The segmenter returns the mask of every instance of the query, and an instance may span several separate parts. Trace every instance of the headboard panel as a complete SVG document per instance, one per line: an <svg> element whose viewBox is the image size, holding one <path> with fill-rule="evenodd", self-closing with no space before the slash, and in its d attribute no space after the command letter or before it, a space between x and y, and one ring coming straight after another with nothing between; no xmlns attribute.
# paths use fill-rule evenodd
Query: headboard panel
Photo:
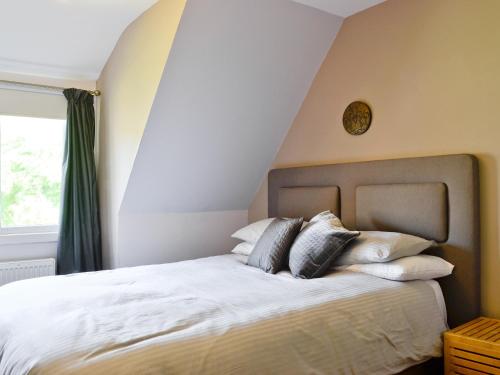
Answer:
<svg viewBox="0 0 500 375"><path fill-rule="evenodd" d="M480 252L478 166L477 159L471 155L448 155L443 156L376 161L280 169L271 170L269 174L268 205L269 217L288 216L291 211L296 216L310 216L311 210L317 211L331 209L327 206L328 198L323 196L322 200L309 204L306 198L300 198L300 194L292 193L293 188L320 187L337 187L341 218L345 226L351 229L357 229L357 219L362 229L394 231L419 235L440 242L440 246L430 251L456 265L452 275L439 280L447 303L449 324L453 327L480 315ZM279 198L284 189L297 199L285 200ZM385 205L376 203L377 199L388 199L392 193L394 199Z"/></svg>
<svg viewBox="0 0 500 375"><path fill-rule="evenodd" d="M357 186L356 191L356 229L361 230L373 230L392 231L396 228L400 231L444 243L448 237L448 196L446 184L439 182L431 183L392 184L380 185L371 185Z"/></svg>
<svg viewBox="0 0 500 375"><path fill-rule="evenodd" d="M340 195L338 186L327 186L323 187L306 187L280 188L278 192L278 210L281 217L298 217L302 216L305 220L309 220L319 212L329 210L336 215L340 217Z"/></svg>

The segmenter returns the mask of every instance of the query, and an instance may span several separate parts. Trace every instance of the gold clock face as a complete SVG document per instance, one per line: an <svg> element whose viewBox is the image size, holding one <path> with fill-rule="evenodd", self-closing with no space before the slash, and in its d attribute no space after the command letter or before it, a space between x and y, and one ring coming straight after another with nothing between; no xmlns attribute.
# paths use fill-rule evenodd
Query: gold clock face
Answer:
<svg viewBox="0 0 500 375"><path fill-rule="evenodd" d="M372 117L371 109L365 102L355 101L348 105L344 113L343 118L343 125L345 129L349 134L356 135L360 135L366 132L369 128L371 123Z"/></svg>

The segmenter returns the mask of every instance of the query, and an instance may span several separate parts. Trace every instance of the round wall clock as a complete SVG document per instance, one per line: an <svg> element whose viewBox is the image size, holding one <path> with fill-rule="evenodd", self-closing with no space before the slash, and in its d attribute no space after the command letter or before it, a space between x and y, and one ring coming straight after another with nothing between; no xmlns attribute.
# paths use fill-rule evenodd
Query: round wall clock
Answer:
<svg viewBox="0 0 500 375"><path fill-rule="evenodd" d="M343 125L345 129L349 134L354 135L360 135L366 132L369 128L371 123L372 117L371 109L366 103L359 101L355 101L348 105L343 115Z"/></svg>

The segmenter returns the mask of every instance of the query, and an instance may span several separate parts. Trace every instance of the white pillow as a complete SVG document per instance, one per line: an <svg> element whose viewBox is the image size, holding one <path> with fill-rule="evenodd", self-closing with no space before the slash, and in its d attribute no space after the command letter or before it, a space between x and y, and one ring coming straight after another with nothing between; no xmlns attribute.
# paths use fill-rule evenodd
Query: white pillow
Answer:
<svg viewBox="0 0 500 375"><path fill-rule="evenodd" d="M267 218L269 219L264 219L250 224L238 230L231 235L232 238L235 238L251 244L255 244L262 235L265 230L275 218ZM304 221L302 225L302 230L309 222Z"/></svg>
<svg viewBox="0 0 500 375"><path fill-rule="evenodd" d="M381 278L398 281L417 280L428 280L447 276L451 274L454 266L443 259L435 256L425 255L417 255L401 258L390 262L382 263L360 264L351 265L343 269L351 271L360 272L376 276Z"/></svg>
<svg viewBox="0 0 500 375"><path fill-rule="evenodd" d="M238 230L231 235L231 237L253 244L255 244L265 230L275 218L267 218L269 219L264 219L250 224Z"/></svg>
<svg viewBox="0 0 500 375"><path fill-rule="evenodd" d="M247 242L241 242L233 248L231 252L235 254L239 254L249 256L251 252L252 252L255 245Z"/></svg>
<svg viewBox="0 0 500 375"><path fill-rule="evenodd" d="M435 241L430 241L416 236L393 232L366 231L362 231L360 236L351 242L341 256L335 261L334 265L347 265L386 262L408 256L417 255L426 249L435 245Z"/></svg>
<svg viewBox="0 0 500 375"><path fill-rule="evenodd" d="M330 220L330 224L333 226L344 228L344 227L340 219L330 211L324 211L314 216L309 222L313 223L314 222L324 220Z"/></svg>

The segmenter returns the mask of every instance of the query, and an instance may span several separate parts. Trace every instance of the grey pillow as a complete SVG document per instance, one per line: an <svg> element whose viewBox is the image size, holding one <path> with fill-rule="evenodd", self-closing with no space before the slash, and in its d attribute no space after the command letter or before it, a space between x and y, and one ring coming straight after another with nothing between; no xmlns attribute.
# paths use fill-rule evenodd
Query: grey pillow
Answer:
<svg viewBox="0 0 500 375"><path fill-rule="evenodd" d="M301 228L303 220L302 218L296 219L275 218L265 230L257 242L247 261L248 265L260 268L268 273L276 273L282 269L291 246Z"/></svg>
<svg viewBox="0 0 500 375"><path fill-rule="evenodd" d="M307 279L321 277L328 271L333 260L338 257L349 242L358 237L360 233L356 231L350 231L342 227L336 226L334 220L329 219L310 222L300 233L295 240L290 250L289 257L289 265L291 273L294 277Z"/></svg>

